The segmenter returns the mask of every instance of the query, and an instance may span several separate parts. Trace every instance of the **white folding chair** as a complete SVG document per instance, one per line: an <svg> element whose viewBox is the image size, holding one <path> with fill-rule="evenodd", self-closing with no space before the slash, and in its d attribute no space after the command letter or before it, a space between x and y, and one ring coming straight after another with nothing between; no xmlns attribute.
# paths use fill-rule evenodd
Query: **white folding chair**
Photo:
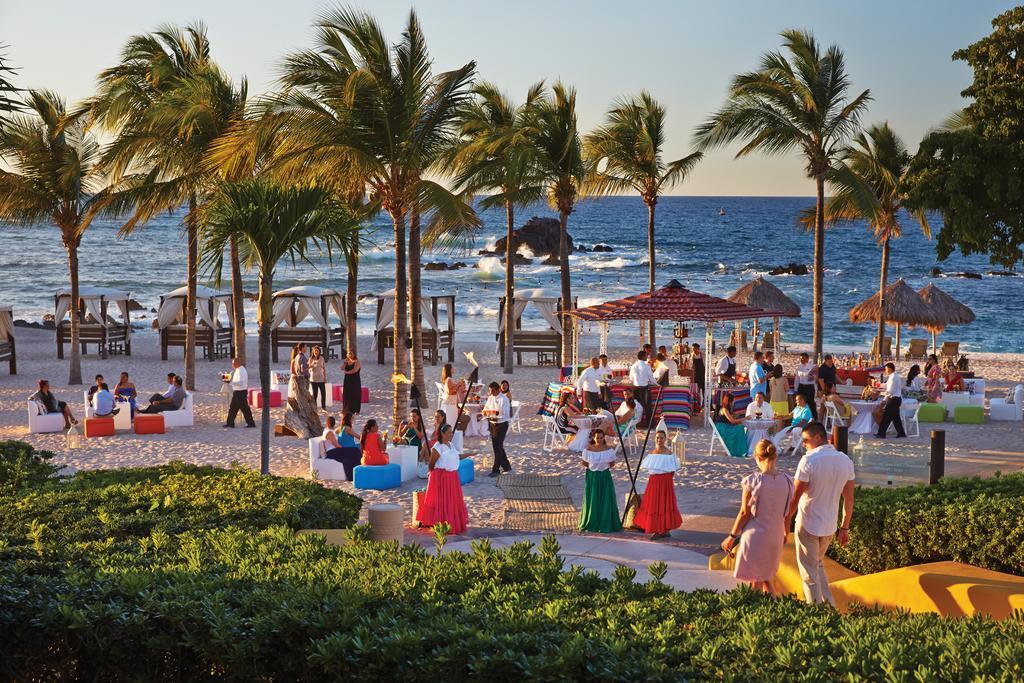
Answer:
<svg viewBox="0 0 1024 683"><path fill-rule="evenodd" d="M901 416L907 436L920 437L920 426L918 417L918 413L920 409L920 402L915 401L909 405L905 403L901 406Z"/></svg>
<svg viewBox="0 0 1024 683"><path fill-rule="evenodd" d="M720 433L717 428L717 424L713 422L711 424L711 437L708 455L710 457L714 455L716 444L720 446L726 455L731 455Z"/></svg>
<svg viewBox="0 0 1024 683"><path fill-rule="evenodd" d="M845 422L841 414L838 410L834 402L830 401L825 401L824 404L826 414L823 423L827 433L831 434L834 426L845 426Z"/></svg>
<svg viewBox="0 0 1024 683"><path fill-rule="evenodd" d="M802 427L796 427L790 426L781 430L774 436L772 440L777 450L781 453L788 438L792 450L792 455L798 455L803 451L802 434Z"/></svg>
<svg viewBox="0 0 1024 683"><path fill-rule="evenodd" d="M621 428L621 436L623 444L631 440L634 449L639 448L639 440L637 432L637 427L639 423L639 419L634 416L625 426Z"/></svg>
<svg viewBox="0 0 1024 683"><path fill-rule="evenodd" d="M557 445L564 449L568 448L568 444L563 434L559 429L554 416L541 415L544 426L543 449L546 452L552 452Z"/></svg>
<svg viewBox="0 0 1024 683"><path fill-rule="evenodd" d="M443 401L444 395L444 385L439 382L435 382L437 393L436 406L435 410L440 410Z"/></svg>
<svg viewBox="0 0 1024 683"><path fill-rule="evenodd" d="M512 410L512 414L510 418L510 431L517 433L521 433L520 412L522 405L520 401L512 401L511 404Z"/></svg>

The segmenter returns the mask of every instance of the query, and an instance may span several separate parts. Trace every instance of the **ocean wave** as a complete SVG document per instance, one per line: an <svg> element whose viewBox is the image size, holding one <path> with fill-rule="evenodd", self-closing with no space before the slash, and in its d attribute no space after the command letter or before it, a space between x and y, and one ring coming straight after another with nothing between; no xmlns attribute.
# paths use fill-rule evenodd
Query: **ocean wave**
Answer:
<svg viewBox="0 0 1024 683"><path fill-rule="evenodd" d="M497 317L498 313L498 308L490 308L483 304L472 304L465 309L465 315L473 317Z"/></svg>
<svg viewBox="0 0 1024 683"><path fill-rule="evenodd" d="M607 269L619 269L642 266L646 266L646 260L636 259L628 259L621 257L617 257L610 259L604 259L597 257L584 256L573 260L573 265L576 267L600 270Z"/></svg>
<svg viewBox="0 0 1024 683"><path fill-rule="evenodd" d="M478 266L474 273L474 277L479 280L488 281L497 281L503 279L505 271L504 266L499 258L491 256L481 258L478 262Z"/></svg>

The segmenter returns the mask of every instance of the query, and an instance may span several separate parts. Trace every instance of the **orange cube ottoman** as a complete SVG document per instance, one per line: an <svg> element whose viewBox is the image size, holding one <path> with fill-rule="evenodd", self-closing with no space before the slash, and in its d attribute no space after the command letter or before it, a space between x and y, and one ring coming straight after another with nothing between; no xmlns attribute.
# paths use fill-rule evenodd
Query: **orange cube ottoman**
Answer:
<svg viewBox="0 0 1024 683"><path fill-rule="evenodd" d="M136 434L165 434L164 416L158 414L151 414L137 413L134 419L134 430Z"/></svg>
<svg viewBox="0 0 1024 683"><path fill-rule="evenodd" d="M90 438L104 436L113 436L115 433L113 417L94 417L92 418L86 418L84 422L84 436Z"/></svg>

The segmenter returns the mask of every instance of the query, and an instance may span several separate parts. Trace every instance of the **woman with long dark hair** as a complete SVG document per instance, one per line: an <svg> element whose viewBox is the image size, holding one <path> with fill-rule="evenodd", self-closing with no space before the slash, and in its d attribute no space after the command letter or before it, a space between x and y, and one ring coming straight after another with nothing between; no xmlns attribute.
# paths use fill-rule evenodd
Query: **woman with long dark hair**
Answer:
<svg viewBox="0 0 1024 683"><path fill-rule="evenodd" d="M379 433L377 421L373 419L368 419L364 425L360 438L360 445L362 452L362 465L373 466L389 464L389 459L385 451L383 441Z"/></svg>
<svg viewBox="0 0 1024 683"><path fill-rule="evenodd" d="M343 410L349 413L358 414L361 410L362 389L360 376L361 364L355 351L350 349L343 364Z"/></svg>

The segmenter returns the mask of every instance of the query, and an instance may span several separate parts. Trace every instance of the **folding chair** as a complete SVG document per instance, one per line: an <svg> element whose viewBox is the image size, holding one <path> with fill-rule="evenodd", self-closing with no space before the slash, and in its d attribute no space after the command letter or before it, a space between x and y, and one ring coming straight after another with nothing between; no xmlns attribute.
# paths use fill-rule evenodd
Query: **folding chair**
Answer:
<svg viewBox="0 0 1024 683"><path fill-rule="evenodd" d="M720 446L726 455L731 455L720 433L717 428L717 423L711 422L711 438L708 455L710 457L714 455L716 443Z"/></svg>
<svg viewBox="0 0 1024 683"><path fill-rule="evenodd" d="M511 403L512 413L510 419L510 431L518 433L521 433L521 425L519 417L522 404L518 401L512 401Z"/></svg>
<svg viewBox="0 0 1024 683"><path fill-rule="evenodd" d="M568 444L563 434L559 429L554 416L541 415L545 430L544 433L543 450L550 453L556 446L560 446L564 449L568 449Z"/></svg>
<svg viewBox="0 0 1024 683"><path fill-rule="evenodd" d="M437 393L437 397L435 410L440 410L443 401L445 390L443 384L439 382L435 382Z"/></svg>
<svg viewBox="0 0 1024 683"><path fill-rule="evenodd" d="M823 423L827 433L831 434L834 426L845 426L845 421L835 405L833 401L825 401L824 404L826 414Z"/></svg>
<svg viewBox="0 0 1024 683"><path fill-rule="evenodd" d="M904 402L901 406L901 417L903 421L905 431L908 437L920 437L920 425L918 417L918 413L920 409L920 402L915 401L913 402Z"/></svg>
<svg viewBox="0 0 1024 683"><path fill-rule="evenodd" d="M785 441L789 440L792 451L792 455L796 456L801 454L803 450L802 435L802 427L795 427L791 426L785 428L777 433L772 440L777 450L781 453L784 448Z"/></svg>
<svg viewBox="0 0 1024 683"><path fill-rule="evenodd" d="M639 448L639 441L637 432L637 428L639 421L634 416L621 430L621 435L623 446L627 441L632 440L634 449Z"/></svg>

